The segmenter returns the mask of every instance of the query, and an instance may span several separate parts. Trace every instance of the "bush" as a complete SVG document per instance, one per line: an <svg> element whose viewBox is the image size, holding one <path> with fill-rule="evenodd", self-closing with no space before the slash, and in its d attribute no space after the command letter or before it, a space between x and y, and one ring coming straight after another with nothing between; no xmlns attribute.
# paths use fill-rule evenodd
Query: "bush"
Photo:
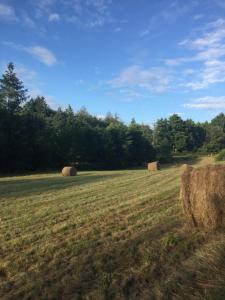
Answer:
<svg viewBox="0 0 225 300"><path fill-rule="evenodd" d="M221 161L225 160L225 149L221 150L215 157L216 162L217 161Z"/></svg>

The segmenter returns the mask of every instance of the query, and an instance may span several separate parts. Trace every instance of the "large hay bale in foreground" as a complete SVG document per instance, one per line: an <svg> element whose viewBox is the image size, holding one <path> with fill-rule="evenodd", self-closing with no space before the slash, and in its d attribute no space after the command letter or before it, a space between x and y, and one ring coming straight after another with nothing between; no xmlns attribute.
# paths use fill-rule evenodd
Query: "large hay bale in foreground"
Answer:
<svg viewBox="0 0 225 300"><path fill-rule="evenodd" d="M154 162L148 163L148 170L151 171L160 170L160 166L159 162L155 161L157 162Z"/></svg>
<svg viewBox="0 0 225 300"><path fill-rule="evenodd" d="M183 204L184 213L188 222L191 226L200 227L204 227L210 229L216 229L221 227L225 227L225 165L207 165L198 168L194 168L189 165L184 172L181 177L181 196Z"/></svg>
<svg viewBox="0 0 225 300"><path fill-rule="evenodd" d="M65 166L62 170L62 175L65 176L76 176L77 172L77 171L75 167L66 166L66 168Z"/></svg>

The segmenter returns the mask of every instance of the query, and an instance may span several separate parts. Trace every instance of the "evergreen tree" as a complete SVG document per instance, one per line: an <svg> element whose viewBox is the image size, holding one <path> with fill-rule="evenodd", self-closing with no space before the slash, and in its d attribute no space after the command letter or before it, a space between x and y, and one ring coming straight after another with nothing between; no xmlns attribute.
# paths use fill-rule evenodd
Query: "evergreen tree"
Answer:
<svg viewBox="0 0 225 300"><path fill-rule="evenodd" d="M172 145L174 153L175 152L181 152L187 149L188 138L188 134L187 129L185 125L185 123L176 113L169 118L169 128L171 145Z"/></svg>
<svg viewBox="0 0 225 300"><path fill-rule="evenodd" d="M156 123L154 127L153 136L153 145L156 151L157 157L160 160L166 160L169 158L170 158L172 150L173 150L171 140L169 123L167 119L159 119Z"/></svg>
<svg viewBox="0 0 225 300"><path fill-rule="evenodd" d="M8 111L13 114L14 113L20 110L21 106L21 104L25 102L27 99L27 94L26 96L27 90L23 87L23 82L19 79L14 71L14 67L13 63L9 63L7 69L0 80L0 106Z"/></svg>
<svg viewBox="0 0 225 300"><path fill-rule="evenodd" d="M11 63L9 63L7 69L0 80L0 109L2 116L0 121L1 135L1 144L0 155L1 159L0 166L4 169L10 170L23 168L23 159L25 143L24 142L25 137L23 133L24 126L23 121L19 115L22 107L21 106L27 99L26 95L27 91L23 86L23 82L19 79L14 71L14 65Z"/></svg>

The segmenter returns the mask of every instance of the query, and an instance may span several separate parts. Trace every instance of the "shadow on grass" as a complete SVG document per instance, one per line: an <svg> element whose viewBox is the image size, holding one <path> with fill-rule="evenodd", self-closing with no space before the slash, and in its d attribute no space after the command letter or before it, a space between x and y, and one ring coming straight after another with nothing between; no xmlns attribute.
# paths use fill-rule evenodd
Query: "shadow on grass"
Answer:
<svg viewBox="0 0 225 300"><path fill-rule="evenodd" d="M0 195L5 198L16 197L16 196L21 197L35 195L55 191L53 192L75 186L79 187L86 184L97 183L95 182L110 180L114 178L124 176L124 174L107 174L93 175L85 173L86 174L81 174L75 177L64 177L60 176L40 178L37 179L33 178L17 180L8 180L0 182Z"/></svg>
<svg viewBox="0 0 225 300"><path fill-rule="evenodd" d="M196 164L201 161L202 157L198 155L194 154L187 154L185 155L174 155L173 158L173 163L180 165L183 164Z"/></svg>
<svg viewBox="0 0 225 300"><path fill-rule="evenodd" d="M66 248L58 247L54 261L50 258L49 263L40 264L38 272L33 273L28 271L33 276L21 277L14 288L11 288L10 284L5 285L3 289L4 293L8 292L9 299L22 299L29 294L29 299L127 299L155 299L172 300L176 289L177 299L196 299L193 295L197 290L200 296L204 296L204 289L199 288L195 282L196 274L195 270L189 272L189 276L186 283L184 280L186 277L180 279L183 285L182 289L176 287L176 282L167 282L171 275L179 268L184 271L183 261L193 256L196 250L200 248L209 241L202 236L191 232L184 232L179 234L179 230L182 228L182 220L178 218L174 215L154 226L123 240L114 238L96 242L95 238L80 242L68 241ZM172 243L168 236L170 232L178 233L178 238ZM193 286L190 297L182 297L187 290L190 293L191 286ZM29 285L27 289L21 287L26 286L28 280ZM203 298L206 299L225 299L223 298ZM204 271L209 271L207 264ZM156 294L162 294L159 299ZM67 248L69 252L63 252ZM79 245L79 251L76 250ZM197 299L204 299L200 297Z"/></svg>
<svg viewBox="0 0 225 300"><path fill-rule="evenodd" d="M131 292L138 292L140 281L132 285L132 291L129 287L129 279L130 269L139 263L140 260L139 247L146 242L148 243L163 236L167 231L179 226L179 221L170 223L171 219L167 219L169 224L163 224L157 225L145 231L144 230L140 236L137 232L134 237L118 240L114 239L110 241L97 241L93 238L85 241L72 241L67 242L66 246L57 248L57 255L52 260L52 253L46 253L42 258L43 262L46 259L46 263L41 263L38 272L28 272L27 277L20 277L12 288L10 281L2 287L3 295L7 293L10 299L103 299L132 299ZM50 256L49 261L46 257Z"/></svg>

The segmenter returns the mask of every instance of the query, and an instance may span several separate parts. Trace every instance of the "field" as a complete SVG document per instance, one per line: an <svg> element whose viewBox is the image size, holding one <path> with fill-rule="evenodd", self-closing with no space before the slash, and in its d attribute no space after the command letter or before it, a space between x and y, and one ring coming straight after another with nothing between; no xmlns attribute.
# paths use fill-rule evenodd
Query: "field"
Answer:
<svg viewBox="0 0 225 300"><path fill-rule="evenodd" d="M179 165L165 167L160 171L150 173L145 170L82 172L76 177L64 178L59 174L43 174L0 178L0 299L6 299L173 299L225 299L225 237L223 232L214 233L191 230L185 227L179 195L179 178L182 170Z"/></svg>

